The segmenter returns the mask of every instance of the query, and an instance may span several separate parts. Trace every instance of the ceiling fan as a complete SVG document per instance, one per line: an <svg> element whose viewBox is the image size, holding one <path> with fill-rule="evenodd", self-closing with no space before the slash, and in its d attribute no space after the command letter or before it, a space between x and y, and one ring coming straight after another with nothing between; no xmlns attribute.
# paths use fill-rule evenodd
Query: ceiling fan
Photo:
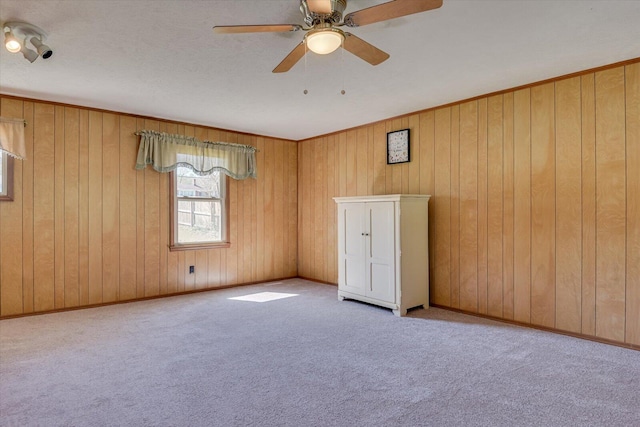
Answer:
<svg viewBox="0 0 640 427"><path fill-rule="evenodd" d="M214 26L213 31L220 34L241 33L306 31L304 38L284 59L272 72L279 73L289 71L305 54L307 49L319 54L328 54L341 47L372 65L377 65L389 58L388 54L354 35L339 28L343 26L352 27L357 27L434 9L439 8L442 4L442 0L394 0L350 13L342 19L342 15L347 6L347 0L300 0L300 9L308 28L295 24Z"/></svg>

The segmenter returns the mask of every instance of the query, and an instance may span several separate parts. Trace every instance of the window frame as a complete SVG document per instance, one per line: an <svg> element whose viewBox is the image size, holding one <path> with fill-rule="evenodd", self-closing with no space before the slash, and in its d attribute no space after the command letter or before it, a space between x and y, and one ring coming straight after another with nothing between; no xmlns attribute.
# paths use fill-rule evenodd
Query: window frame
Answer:
<svg viewBox="0 0 640 427"><path fill-rule="evenodd" d="M0 194L0 201L13 201L14 199L13 195L14 165L14 158L6 153L1 151L0 152L0 161L3 161L2 174L3 174L2 179L3 187L6 187L6 191L3 190Z"/></svg>
<svg viewBox="0 0 640 427"><path fill-rule="evenodd" d="M223 183L221 190L222 194L219 200L222 202L222 222L223 240L219 242L210 242L180 243L177 241L178 233L178 216L177 175L177 169L170 173L170 242L169 247L170 251L198 250L207 249L225 248L230 247L229 234L229 206L228 193L229 177L225 174L221 172L221 184ZM201 201L210 199L196 198L192 198ZM180 199L185 200L190 199L186 197Z"/></svg>

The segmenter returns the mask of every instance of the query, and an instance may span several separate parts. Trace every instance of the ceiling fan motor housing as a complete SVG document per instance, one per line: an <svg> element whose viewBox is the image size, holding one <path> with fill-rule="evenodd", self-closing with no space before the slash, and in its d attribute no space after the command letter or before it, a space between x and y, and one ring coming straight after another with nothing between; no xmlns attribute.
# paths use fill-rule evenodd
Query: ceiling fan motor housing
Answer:
<svg viewBox="0 0 640 427"><path fill-rule="evenodd" d="M347 0L330 0L326 2L330 4L331 9L330 13L323 13L310 10L307 0L300 0L300 11L303 13L304 21L308 26L314 26L323 23L339 24L342 19L343 13L347 5Z"/></svg>

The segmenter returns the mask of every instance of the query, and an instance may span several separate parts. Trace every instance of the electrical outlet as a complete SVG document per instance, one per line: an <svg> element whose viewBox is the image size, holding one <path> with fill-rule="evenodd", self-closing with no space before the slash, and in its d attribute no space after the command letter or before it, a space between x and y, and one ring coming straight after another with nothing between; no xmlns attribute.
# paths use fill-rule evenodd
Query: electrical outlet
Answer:
<svg viewBox="0 0 640 427"><path fill-rule="evenodd" d="M192 266L189 266L189 274L193 274L195 272L195 268L192 264Z"/></svg>

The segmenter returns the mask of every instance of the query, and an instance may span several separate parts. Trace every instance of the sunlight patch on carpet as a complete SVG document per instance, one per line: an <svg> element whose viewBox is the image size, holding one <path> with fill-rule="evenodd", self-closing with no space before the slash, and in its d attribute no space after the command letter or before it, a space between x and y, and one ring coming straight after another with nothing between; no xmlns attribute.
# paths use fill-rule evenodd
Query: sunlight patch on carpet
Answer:
<svg viewBox="0 0 640 427"><path fill-rule="evenodd" d="M257 302L267 302L280 299L298 296L298 294L294 294L273 292L261 292L259 293L251 294L243 296L228 298L231 300L235 300Z"/></svg>

